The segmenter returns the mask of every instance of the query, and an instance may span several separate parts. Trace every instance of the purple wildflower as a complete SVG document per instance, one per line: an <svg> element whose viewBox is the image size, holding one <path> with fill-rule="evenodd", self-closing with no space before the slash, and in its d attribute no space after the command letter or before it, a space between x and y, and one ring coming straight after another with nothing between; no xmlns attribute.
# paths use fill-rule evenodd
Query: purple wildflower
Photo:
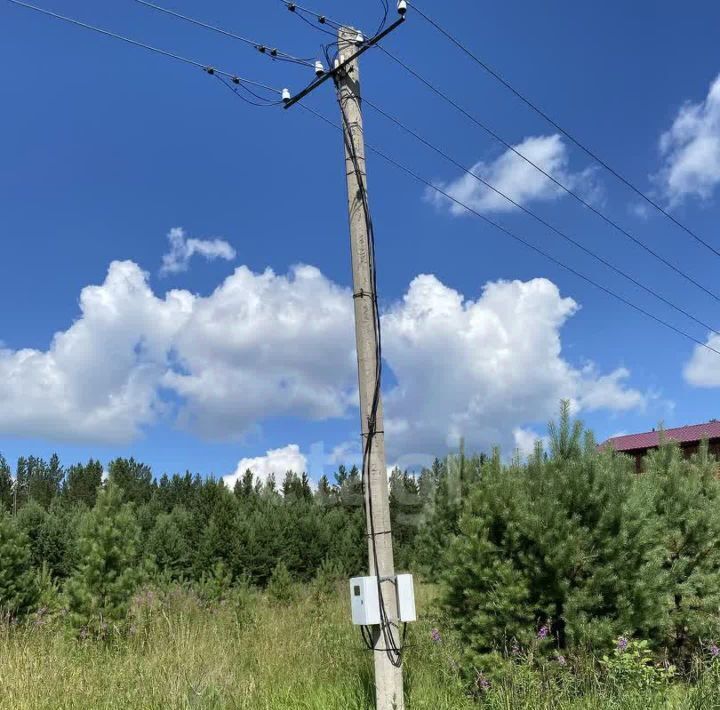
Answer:
<svg viewBox="0 0 720 710"><path fill-rule="evenodd" d="M442 638L440 633L438 629L434 627L431 631L431 637L433 642L436 643L440 643L442 642Z"/></svg>
<svg viewBox="0 0 720 710"><path fill-rule="evenodd" d="M709 650L710 654L713 659L718 658L719 655L720 657L720 648L716 643L712 643L709 648Z"/></svg>
<svg viewBox="0 0 720 710"><path fill-rule="evenodd" d="M544 640L548 635L550 631L550 628L548 624L544 624L539 630L537 634L537 638L540 640Z"/></svg>
<svg viewBox="0 0 720 710"><path fill-rule="evenodd" d="M475 682L476 689L481 691L486 692L490 689L491 685L488 679L484 675L482 672L476 671L477 674Z"/></svg>
<svg viewBox="0 0 720 710"><path fill-rule="evenodd" d="M557 654L556 659L559 665L563 667L567 665L567 661L564 655L560 654Z"/></svg>
<svg viewBox="0 0 720 710"><path fill-rule="evenodd" d="M617 640L617 650L621 652L624 652L627 648L628 644L628 640L626 637L622 636Z"/></svg>

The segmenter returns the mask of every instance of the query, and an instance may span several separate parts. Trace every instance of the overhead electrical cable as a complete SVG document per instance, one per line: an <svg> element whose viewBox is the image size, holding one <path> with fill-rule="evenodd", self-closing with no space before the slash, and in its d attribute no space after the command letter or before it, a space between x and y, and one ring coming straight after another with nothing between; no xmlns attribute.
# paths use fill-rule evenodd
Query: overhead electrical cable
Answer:
<svg viewBox="0 0 720 710"><path fill-rule="evenodd" d="M294 13L298 18L316 30L336 39L336 34L341 25L320 14L302 7L294 3L287 0L281 0L290 12ZM318 25L328 25L336 31L332 32L324 27ZM315 18L317 22L312 21L306 15Z"/></svg>
<svg viewBox="0 0 720 710"><path fill-rule="evenodd" d="M555 226L516 200L476 173L464 166L458 161L415 131L371 101L367 97L363 97L363 102L391 122L475 180L555 233L591 257L683 315L715 334L720 335L719 331L672 302L653 289L647 286L620 268L616 266Z"/></svg>
<svg viewBox="0 0 720 710"><path fill-rule="evenodd" d="M530 242L509 229L489 218L462 201L453 196L415 171L396 160L372 145L366 143L366 148L419 183L443 196L491 226L565 270L595 287L620 302L688 340L720 356L720 350L715 348L639 306L611 289L606 287ZM300 104L306 111L337 130L344 130L325 116L305 104Z"/></svg>
<svg viewBox="0 0 720 710"><path fill-rule="evenodd" d="M238 98L252 106L261 107L273 107L283 104L282 100L274 101L267 100L260 96L241 84L237 86L233 86L228 80L221 76L216 76L216 78L227 88L235 94ZM239 92L238 88L241 88L257 99L255 100L243 95Z"/></svg>
<svg viewBox="0 0 720 710"><path fill-rule="evenodd" d="M389 13L389 5L388 0L380 0L383 7L384 14L382 19L379 25L377 30L375 31L375 35L379 34L383 30L387 24L388 17Z"/></svg>
<svg viewBox="0 0 720 710"><path fill-rule="evenodd" d="M314 60L309 58L299 58L281 51L271 46L260 43L248 38L214 25L209 24L178 12L155 4L146 0L133 0L137 3L157 11L185 21L192 24L240 41L250 46L274 60L283 61L310 67L314 67Z"/></svg>
<svg viewBox="0 0 720 710"><path fill-rule="evenodd" d="M670 220L691 237L719 257L720 251L714 247L690 228L681 222L648 195L572 134L558 123L516 88L494 69L481 59L447 30L421 10L415 3L411 2L413 8L420 16L481 67L490 75L502 84L518 98L533 110L587 155L611 174L646 202Z"/></svg>
<svg viewBox="0 0 720 710"><path fill-rule="evenodd" d="M720 296L707 288L692 277L621 226L573 190L529 158L496 132L477 118L435 85L421 75L406 63L379 44L376 46L389 58L395 62L438 96L447 102L472 122L514 154L538 171L582 205L591 211L616 230L673 271L715 300L720 302Z"/></svg>
<svg viewBox="0 0 720 710"><path fill-rule="evenodd" d="M304 7L296 3L289 0L281 0L288 10L298 13L298 17L302 13L313 17L322 25L327 25L336 30L342 29L343 25L324 14Z"/></svg>
<svg viewBox="0 0 720 710"><path fill-rule="evenodd" d="M247 84L256 87L281 95L282 91L263 83L238 76L234 74L177 54L144 43L133 39L81 21L76 19L59 14L38 6L19 0L6 0L11 3L62 21L144 49L199 68L211 75L215 74L226 77L235 83Z"/></svg>

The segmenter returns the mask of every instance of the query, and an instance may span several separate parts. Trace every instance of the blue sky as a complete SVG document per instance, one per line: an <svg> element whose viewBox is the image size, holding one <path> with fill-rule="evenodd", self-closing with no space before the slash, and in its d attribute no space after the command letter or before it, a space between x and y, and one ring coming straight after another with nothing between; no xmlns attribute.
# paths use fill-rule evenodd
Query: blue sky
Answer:
<svg viewBox="0 0 720 710"><path fill-rule="evenodd" d="M339 135L301 110L249 107L201 71L4 3L0 3L0 156L0 302L0 449L7 457L58 452L64 461L131 454L150 463L157 474L187 469L222 476L275 449L277 466L305 460L317 476L321 441L328 463L348 457L357 438L345 187ZM388 446L393 461L407 454L442 455L463 435L473 448L523 445L541 433L560 396L570 396L599 438L622 432L703 421L717 416L718 359L495 232L475 217L454 214L401 173L370 156L369 183L377 240L380 293L386 325ZM434 16L558 121L719 249L720 97L708 92L720 71L716 37L720 8L711 2L610 2L591 7L569 2L491 4L454 0L432 9ZM638 199L433 31L413 13L385 45L522 150L527 150L624 227L704 285L716 289L717 259L660 215L638 210ZM716 329L718 304L510 159L498 144L375 50L361 60L365 95L490 180L499 181L530 208ZM43 0L42 5L258 81L296 92L313 77L307 68L272 62L243 45L153 12L129 0L105 2ZM501 210L473 185L462 187L460 173L366 108L366 139L432 180L457 190L481 210L598 281L704 341L710 335L515 211ZM303 57L316 56L323 37L274 2L174 1L171 7ZM381 3L338 1L316 7L364 29L377 26ZM182 250L196 251L175 273L160 273L173 227ZM329 83L308 104L337 121L337 107ZM207 240L225 242L218 256Z"/></svg>

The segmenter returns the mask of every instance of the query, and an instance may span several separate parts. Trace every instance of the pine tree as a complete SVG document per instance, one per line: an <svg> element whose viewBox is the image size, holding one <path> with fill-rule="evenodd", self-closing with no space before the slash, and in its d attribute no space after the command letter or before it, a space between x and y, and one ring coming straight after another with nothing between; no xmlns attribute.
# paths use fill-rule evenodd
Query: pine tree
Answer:
<svg viewBox="0 0 720 710"><path fill-rule="evenodd" d="M591 436L583 437L582 428L570 420L569 409L565 404L558 424L551 429L551 456L546 458L540 443L526 466L516 460L504 467L498 454L483 465L481 475L463 510L457 532L445 561L447 586L445 604L470 654L477 658L490 653L512 639L523 646L531 645L542 627L555 648L582 645L603 646L624 632L652 638L663 624L666 600L661 551L661 532L644 483L633 474L629 460L610 451L599 452Z"/></svg>
<svg viewBox="0 0 720 710"><path fill-rule="evenodd" d="M703 442L698 452L689 459L685 458L675 442L665 441L661 447L646 457L644 478L651 492L652 505L659 518L663 548L663 570L667 583L665 591L668 602L668 621L660 627L661 633L660 642L678 663L687 665L694 650L702 639L720 638L720 619L717 612L720 606L720 482L717 478L718 461L709 454L707 442Z"/></svg>
<svg viewBox="0 0 720 710"><path fill-rule="evenodd" d="M342 505L347 511L358 508L362 508L364 501L362 477L360 470L354 465L348 473L344 466L340 466L336 475L336 479L339 492L339 498Z"/></svg>
<svg viewBox="0 0 720 710"><path fill-rule="evenodd" d="M238 559L238 550L240 543L238 504L237 499L225 487L212 484L208 491L213 496L214 504L208 522L204 529L198 546L194 564L196 578L200 579L210 573L218 562L222 562L225 568L235 577L243 572Z"/></svg>
<svg viewBox="0 0 720 710"><path fill-rule="evenodd" d="M130 505L122 503L122 491L115 484L110 484L98 497L95 507L83 517L79 537L79 563L66 586L69 602L71 621L79 634L102 638L123 628L131 598L142 579L144 570L140 557L140 530Z"/></svg>
<svg viewBox="0 0 720 710"><path fill-rule="evenodd" d="M74 550L77 516L62 506L60 499L54 500L48 512L36 501L32 499L19 511L16 519L17 525L27 538L30 546L33 567L38 571L44 566L52 578L64 578L71 572L74 555Z"/></svg>
<svg viewBox="0 0 720 710"><path fill-rule="evenodd" d="M296 591L292 578L285 563L281 561L277 563L274 569L268 585L268 595L270 599L276 602L286 604L294 599Z"/></svg>
<svg viewBox="0 0 720 710"><path fill-rule="evenodd" d="M26 488L28 501L33 501L45 508L49 504L48 497L48 492L45 485L47 476L47 464L43 459L31 455L27 459L27 481Z"/></svg>
<svg viewBox="0 0 720 710"><path fill-rule="evenodd" d="M31 611L37 599L38 591L35 581L35 576L32 566L30 547L26 537L16 526L13 519L7 514L0 511L0 618L8 615L12 618L19 617Z"/></svg>
<svg viewBox="0 0 720 710"><path fill-rule="evenodd" d="M177 505L171 513L162 513L157 516L154 527L149 537L147 548L149 554L153 556L158 570L173 579L181 579L187 577L191 570L191 560L192 556L188 533L191 525L191 515L183 508Z"/></svg>
<svg viewBox="0 0 720 710"><path fill-rule="evenodd" d="M264 491L270 496L274 495L277 490L276 478L274 473L270 473L268 476L264 485Z"/></svg>
<svg viewBox="0 0 720 710"><path fill-rule="evenodd" d="M78 464L70 467L67 472L63 492L67 502L83 504L90 508L94 507L99 489L102 483L103 468L101 462L90 459L86 465Z"/></svg>
<svg viewBox="0 0 720 710"><path fill-rule="evenodd" d="M3 510L8 511L12 511L13 487L13 481L10 467L4 457L0 453L0 514Z"/></svg>
<svg viewBox="0 0 720 710"><path fill-rule="evenodd" d="M42 538L42 530L48 515L40 503L31 498L27 503L18 513L16 520L18 528L26 537L30 546L32 563L37 569L41 566L43 561Z"/></svg>
<svg viewBox="0 0 720 710"><path fill-rule="evenodd" d="M328 506L333 505L336 501L335 492L330 484L326 475L324 475L319 479L315 497L319 505L324 506Z"/></svg>
<svg viewBox="0 0 720 710"><path fill-rule="evenodd" d="M241 478L239 478L235 485L234 492L237 497L248 500L254 497L255 493L255 488L254 475L251 469L247 469Z"/></svg>
<svg viewBox="0 0 720 710"><path fill-rule="evenodd" d="M416 545L416 563L430 575L437 575L442 571L443 557L449 541L459 533L460 518L465 503L479 483L487 459L484 454L467 459L464 450L464 445L461 441L460 452L447 457L445 461L435 460L431 468L421 474L419 482L419 493L426 502L423 518ZM495 449L492 456L493 465L500 465L500 451Z"/></svg>
<svg viewBox="0 0 720 710"><path fill-rule="evenodd" d="M64 472L57 454L53 454L49 463L34 457L28 457L28 495L30 499L35 501L47 510L53 500L59 493L64 476Z"/></svg>
<svg viewBox="0 0 720 710"><path fill-rule="evenodd" d="M13 510L20 510L27 499L28 487L28 460L23 457L19 457L17 462L13 500Z"/></svg>
<svg viewBox="0 0 720 710"><path fill-rule="evenodd" d="M397 467L391 472L390 483L390 510L393 534L393 541L396 548L396 567L401 568L409 566L415 553L416 538L423 520L423 504L416 479L406 471L402 473Z"/></svg>
<svg viewBox="0 0 720 710"><path fill-rule="evenodd" d="M108 467L108 480L121 488L123 492L124 500L131 503L138 504L148 503L151 498L153 491L152 481L153 477L150 467L137 461L133 458L127 459L118 458L110 463Z"/></svg>

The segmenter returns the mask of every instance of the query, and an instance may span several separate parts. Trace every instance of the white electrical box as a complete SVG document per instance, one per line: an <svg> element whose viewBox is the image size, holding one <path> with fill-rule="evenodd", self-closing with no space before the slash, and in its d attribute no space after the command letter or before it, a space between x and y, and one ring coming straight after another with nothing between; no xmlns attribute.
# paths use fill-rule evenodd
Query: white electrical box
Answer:
<svg viewBox="0 0 720 710"><path fill-rule="evenodd" d="M350 584L352 619L353 624L367 626L376 625L380 624L380 609L377 577L372 576L370 577L360 577L351 579Z"/></svg>
<svg viewBox="0 0 720 710"><path fill-rule="evenodd" d="M396 585L398 616L400 622L413 622L417 620L416 612L414 591L413 576L410 574L401 574L396 576Z"/></svg>

